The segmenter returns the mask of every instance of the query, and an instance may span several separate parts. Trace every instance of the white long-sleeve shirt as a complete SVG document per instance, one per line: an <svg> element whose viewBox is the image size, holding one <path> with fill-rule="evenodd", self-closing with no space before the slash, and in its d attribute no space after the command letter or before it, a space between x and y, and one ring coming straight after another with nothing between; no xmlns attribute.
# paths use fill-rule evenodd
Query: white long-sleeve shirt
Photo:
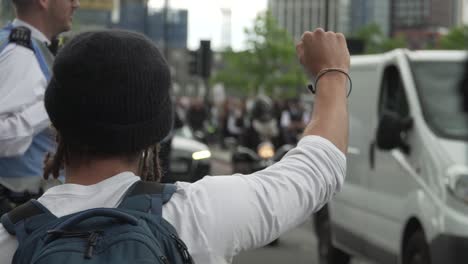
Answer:
<svg viewBox="0 0 468 264"><path fill-rule="evenodd" d="M29 148L34 136L45 129L50 124L49 119L44 106L43 98L47 84L47 81L32 50L14 43L10 43L0 54L0 157L5 157L20 156ZM50 44L50 41L38 30L31 25L16 18L13 22L13 26L24 26L30 29L32 37L39 41Z"/></svg>
<svg viewBox="0 0 468 264"><path fill-rule="evenodd" d="M317 136L309 136L302 139L296 148L290 151L281 161L266 169L249 175L241 175L206 177L195 183L178 182L176 194L163 207L163 217L174 226L180 237L186 244L196 264L224 264L231 263L234 256L242 251L262 246L267 244L285 232L301 224L315 211L321 208L342 186L345 175L346 160L344 155L329 141ZM49 189L39 200L45 207L58 217L95 207L113 208L118 206L128 188L140 178L129 172L125 172L94 185L88 186L66 184ZM0 225L0 264L9 264L17 247L16 237L10 236Z"/></svg>

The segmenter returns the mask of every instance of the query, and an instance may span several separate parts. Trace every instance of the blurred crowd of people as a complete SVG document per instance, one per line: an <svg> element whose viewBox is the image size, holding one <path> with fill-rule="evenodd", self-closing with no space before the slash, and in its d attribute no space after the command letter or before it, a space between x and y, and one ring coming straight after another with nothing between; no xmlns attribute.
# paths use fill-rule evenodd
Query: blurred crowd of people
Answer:
<svg viewBox="0 0 468 264"><path fill-rule="evenodd" d="M253 137L250 131L255 128L259 129L258 123L268 123L267 129L273 134L275 147L287 144L295 145L303 130L310 119L310 114L313 106L311 102L304 102L296 98L290 99L272 99L266 96L250 97L228 97L224 101L213 104L206 103L203 98L182 96L176 99L176 114L178 121L178 127L185 125L189 127L199 139L211 144L218 144L223 148L228 148L230 143L240 144L245 146L254 145L249 143Z"/></svg>

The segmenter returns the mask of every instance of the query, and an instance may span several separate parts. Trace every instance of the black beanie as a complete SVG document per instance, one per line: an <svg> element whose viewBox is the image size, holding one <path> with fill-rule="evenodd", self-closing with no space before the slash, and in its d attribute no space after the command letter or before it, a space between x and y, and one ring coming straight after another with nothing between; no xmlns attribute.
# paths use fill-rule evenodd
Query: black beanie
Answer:
<svg viewBox="0 0 468 264"><path fill-rule="evenodd" d="M73 144L97 151L104 154L122 154L139 151L159 142L166 137L172 127L173 117L170 93L170 71L167 63L159 51L152 42L141 34L126 31L114 30L82 33L72 39L58 54L54 62L52 78L45 95L45 106L52 123L67 144Z"/></svg>

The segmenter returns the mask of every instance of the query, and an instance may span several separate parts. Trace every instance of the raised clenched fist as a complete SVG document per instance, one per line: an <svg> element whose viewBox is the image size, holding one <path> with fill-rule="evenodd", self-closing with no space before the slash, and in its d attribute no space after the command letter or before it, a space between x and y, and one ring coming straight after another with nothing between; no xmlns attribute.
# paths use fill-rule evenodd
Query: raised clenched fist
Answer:
<svg viewBox="0 0 468 264"><path fill-rule="evenodd" d="M315 77L320 71L326 68L338 68L348 72L350 64L350 57L345 38L343 34L332 32L325 32L320 28L312 32L305 32L302 37L300 42L296 45L297 54L301 63L311 75Z"/></svg>

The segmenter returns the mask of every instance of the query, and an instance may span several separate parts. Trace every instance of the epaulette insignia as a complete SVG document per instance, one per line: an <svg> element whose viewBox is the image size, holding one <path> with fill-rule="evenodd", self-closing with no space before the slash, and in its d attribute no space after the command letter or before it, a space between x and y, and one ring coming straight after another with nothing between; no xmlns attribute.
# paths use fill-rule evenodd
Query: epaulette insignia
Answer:
<svg viewBox="0 0 468 264"><path fill-rule="evenodd" d="M13 29L12 29L9 37L9 41L30 49L33 50L33 48L31 42L31 30L25 27L21 26Z"/></svg>

